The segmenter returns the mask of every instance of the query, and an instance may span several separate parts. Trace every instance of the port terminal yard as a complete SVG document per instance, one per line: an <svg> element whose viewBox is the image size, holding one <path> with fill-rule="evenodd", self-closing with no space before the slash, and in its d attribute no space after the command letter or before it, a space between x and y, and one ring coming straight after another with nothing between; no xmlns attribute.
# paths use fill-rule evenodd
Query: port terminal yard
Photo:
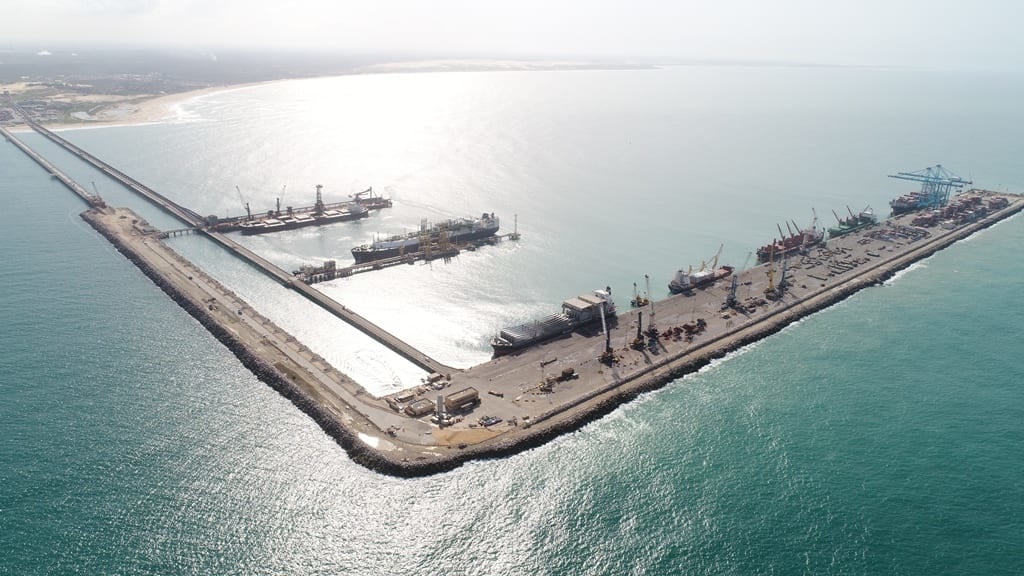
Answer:
<svg viewBox="0 0 1024 576"><path fill-rule="evenodd" d="M170 248L151 227L129 210L97 204L82 196L91 208L82 216L234 353L243 364L317 421L359 464L397 476L417 476L449 470L468 460L508 455L536 446L599 417L644 391L655 389L741 347L774 333L796 320L843 299L984 228L1024 210L1024 196L973 189L957 197L994 206L983 216L933 227L913 226L914 213L897 216L810 248L782 263L776 260L735 272L735 290L730 277L687 294L674 295L618 314L604 335L599 323L464 370L455 370L433 360L321 293L216 232L202 232L288 286L354 323L429 372L421 384L385 398L374 397Z"/></svg>

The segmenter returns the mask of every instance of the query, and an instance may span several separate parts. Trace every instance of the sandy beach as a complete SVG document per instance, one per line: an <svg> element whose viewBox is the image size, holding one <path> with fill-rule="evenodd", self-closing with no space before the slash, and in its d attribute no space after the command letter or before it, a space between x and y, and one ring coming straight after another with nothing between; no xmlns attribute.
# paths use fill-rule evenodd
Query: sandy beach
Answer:
<svg viewBox="0 0 1024 576"><path fill-rule="evenodd" d="M88 111L71 113L75 120L67 121L41 121L43 125L53 129L78 128L92 126L136 125L165 122L178 118L183 104L199 98L226 91L257 85L263 83L249 83L245 84L215 86L169 94L126 96L109 94L85 94L63 93L50 95L40 99L75 107L88 107ZM7 91L16 98L27 93L31 87L24 83L0 84L0 93ZM13 127L14 132L28 131L28 127Z"/></svg>
<svg viewBox="0 0 1024 576"><path fill-rule="evenodd" d="M79 91L72 87L64 90L37 82L0 83L0 93L7 92L17 100L36 100L49 102L53 109L61 110L65 118L56 120L40 117L36 120L51 129L62 129L95 126L136 125L171 121L179 118L181 106L190 101L217 93L291 79L280 78L256 82L220 85L166 94L95 94ZM328 77L352 75L433 72L532 71L603 69L638 69L652 67L648 64L626 62L618 64L567 60L534 61L483 59L447 59L398 62L373 64L344 73L310 77ZM12 127L15 132L24 131L23 127Z"/></svg>

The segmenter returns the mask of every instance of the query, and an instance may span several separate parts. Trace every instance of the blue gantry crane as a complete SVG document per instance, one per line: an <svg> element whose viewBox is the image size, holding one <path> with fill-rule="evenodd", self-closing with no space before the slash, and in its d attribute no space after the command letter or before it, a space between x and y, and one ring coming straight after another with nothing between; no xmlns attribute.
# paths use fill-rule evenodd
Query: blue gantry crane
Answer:
<svg viewBox="0 0 1024 576"><path fill-rule="evenodd" d="M913 172L900 172L889 177L898 179L921 182L921 191L904 195L891 201L890 205L894 214L925 208L936 208L944 206L948 203L951 192L955 189L960 190L963 186L973 184L971 181L963 179L944 168L941 164Z"/></svg>

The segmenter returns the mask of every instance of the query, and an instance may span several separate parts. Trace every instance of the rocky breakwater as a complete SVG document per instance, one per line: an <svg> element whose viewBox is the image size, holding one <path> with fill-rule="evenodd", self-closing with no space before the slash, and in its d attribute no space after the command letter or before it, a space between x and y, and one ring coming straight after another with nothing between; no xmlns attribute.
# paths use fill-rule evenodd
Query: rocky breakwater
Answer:
<svg viewBox="0 0 1024 576"><path fill-rule="evenodd" d="M266 334L248 334L236 324L229 327L239 301L229 307L212 305L195 287L204 285L206 290L217 289L222 303L234 294L192 265L158 239L156 232L131 210L107 208L103 210L89 210L80 216L105 238L175 302L193 317L240 360L258 379L280 393L311 418L344 449L355 462L382 473L401 477L422 476L452 469L469 458L461 453L454 458L439 458L432 455L413 456L421 447L406 445L400 456L377 450L360 440L359 432L367 432L383 436L383 432L360 412L360 406L348 405L336 398L326 399L330 392L304 376L307 368L294 364L289 365L287 354L268 358L265 346L259 351L254 342L275 333L286 334L264 318L258 317L254 323L266 327ZM251 317L257 314L246 306L245 314ZM288 336L291 345L299 345Z"/></svg>
<svg viewBox="0 0 1024 576"><path fill-rule="evenodd" d="M614 380L588 379L584 390L533 419L530 428L517 426L476 442L433 443L419 444L382 431L388 421L388 409L379 410L381 402L367 395L349 380L351 395L340 393L338 388L303 374L308 369L287 354L269 353L266 346L255 346L260 334L245 334L232 316L235 304L227 312L211 306L192 287L202 282L213 286L226 298L234 295L188 263L155 237L140 218L126 210L89 210L82 217L237 356L247 368L315 420L359 464L382 473L402 477L423 476L451 470L470 460L509 456L540 445L598 419L641 394L662 387L684 375L698 371L715 359L773 334L797 320L843 300L863 289L883 282L901 270L974 233L1023 210L1024 200L1018 195L1006 209L861 268L856 272L788 301L778 303L754 321L711 335L697 347L668 354L656 363L641 368ZM385 440L388 449L378 449L359 439L364 432ZM174 270L161 261L175 258L189 273ZM261 317L259 325L271 325L270 331L287 336ZM345 378L325 366L335 379ZM246 309L246 316L257 316L256 312Z"/></svg>

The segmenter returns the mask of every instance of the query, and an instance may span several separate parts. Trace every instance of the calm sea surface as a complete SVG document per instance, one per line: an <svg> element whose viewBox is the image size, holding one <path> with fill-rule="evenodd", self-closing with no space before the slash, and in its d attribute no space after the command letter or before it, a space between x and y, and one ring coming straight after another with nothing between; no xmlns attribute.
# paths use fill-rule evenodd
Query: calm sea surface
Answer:
<svg viewBox="0 0 1024 576"><path fill-rule="evenodd" d="M1024 383L1018 289L1024 281L1024 220L1016 217L937 254L900 275L541 448L504 460L473 463L445 475L411 481L383 477L354 464L313 422L249 373L234 357L78 217L84 206L10 144L0 142L0 195L6 216L0 242L0 574L1018 574L1024 572ZM804 225L868 206L884 214L889 199L914 187L884 175L941 163L984 188L1024 191L1019 129L1024 123L1024 77L900 70L759 68L671 68L663 70L402 74L289 81L227 91L182 104L173 122L65 131L67 138L168 196L204 214L239 215L247 201L256 209L312 205L317 183L330 203L371 186L396 204L362 221L242 240L286 269L331 258L347 265L353 246L433 220L495 212L509 232L517 220L523 239L462 255L449 264L404 266L320 285L323 290L444 362L467 367L489 358L488 338L502 326L555 311L563 299L608 284L624 306L636 283L660 299L674 270L707 260L722 246L722 260L738 266L786 220ZM169 242L377 395L413 385L422 375L415 367L196 236ZM22 138L113 205L130 206L163 229L180 225L35 134Z"/></svg>

